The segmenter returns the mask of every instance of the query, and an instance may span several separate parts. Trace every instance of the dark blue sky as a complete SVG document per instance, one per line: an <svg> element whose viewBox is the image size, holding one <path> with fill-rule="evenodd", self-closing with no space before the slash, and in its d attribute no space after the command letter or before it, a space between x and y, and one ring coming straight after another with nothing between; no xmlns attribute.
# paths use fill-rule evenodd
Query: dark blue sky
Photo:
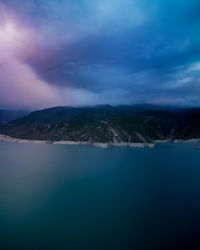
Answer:
<svg viewBox="0 0 200 250"><path fill-rule="evenodd" d="M151 103L158 104L200 105L200 0L194 0L65 0L0 0L0 66L0 106L33 107L42 107L58 105L84 105L108 103L113 104Z"/></svg>

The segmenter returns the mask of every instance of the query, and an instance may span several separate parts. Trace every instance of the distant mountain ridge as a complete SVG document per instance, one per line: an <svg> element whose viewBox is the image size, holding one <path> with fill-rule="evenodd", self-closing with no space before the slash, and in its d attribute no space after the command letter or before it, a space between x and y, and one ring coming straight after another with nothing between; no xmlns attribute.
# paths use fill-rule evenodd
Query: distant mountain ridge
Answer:
<svg viewBox="0 0 200 250"><path fill-rule="evenodd" d="M200 138L200 108L188 109L180 109L172 108L169 110L161 109L155 106L151 107L143 106L144 107L130 106L121 106L99 105L101 106L89 107L56 107L39 111L36 111L20 119L10 122L7 124L0 127L0 133L16 138L27 139L58 141L62 140L71 141L75 141L107 143L109 142L118 143L124 142L129 143L146 143L153 142L156 140L185 140L195 138Z"/></svg>
<svg viewBox="0 0 200 250"><path fill-rule="evenodd" d="M23 117L29 113L30 113L29 111L21 110L14 110L0 109L0 125L5 124L8 122L18 119Z"/></svg>

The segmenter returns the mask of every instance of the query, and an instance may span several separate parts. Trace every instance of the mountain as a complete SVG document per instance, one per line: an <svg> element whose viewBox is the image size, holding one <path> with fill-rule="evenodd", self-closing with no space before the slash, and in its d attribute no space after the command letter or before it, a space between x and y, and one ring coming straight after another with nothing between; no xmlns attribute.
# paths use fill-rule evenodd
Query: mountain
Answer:
<svg viewBox="0 0 200 250"><path fill-rule="evenodd" d="M57 107L34 112L18 120L12 121L7 124L0 127L0 133L8 135L15 138L45 140L57 141L62 140L93 142L140 142L144 143L148 142L152 142L156 140L177 140L175 139L185 140L193 138L200 138L200 109L173 109L167 110L150 107L145 109L134 106L120 106L116 107L107 105L102 106L88 107L81 107L77 108L73 107Z"/></svg>
<svg viewBox="0 0 200 250"><path fill-rule="evenodd" d="M14 120L18 119L22 117L23 117L29 113L29 111L19 110L14 110L0 109L0 125L2 125Z"/></svg>

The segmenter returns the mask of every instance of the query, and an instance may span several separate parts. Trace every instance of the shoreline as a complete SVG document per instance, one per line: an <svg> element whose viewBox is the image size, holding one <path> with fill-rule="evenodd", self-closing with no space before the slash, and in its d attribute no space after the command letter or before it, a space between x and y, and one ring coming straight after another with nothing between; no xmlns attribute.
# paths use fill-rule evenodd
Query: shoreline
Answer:
<svg viewBox="0 0 200 250"><path fill-rule="evenodd" d="M129 147L142 148L147 147L152 148L156 145L153 143L129 143L123 142L119 143L113 142L103 143L95 142L93 143L81 141L55 141L41 140L37 140L25 139L15 138L2 134L0 134L0 141L4 141L16 143L26 143L41 144L45 144L64 145L82 145L98 147L102 148L115 147Z"/></svg>
<svg viewBox="0 0 200 250"><path fill-rule="evenodd" d="M177 139L173 141L168 139L162 140L155 140L154 142L150 143L131 143L123 142L119 143L115 142L102 143L94 142L94 143L79 141L63 141L65 140L59 141L37 140L25 139L15 138L2 134L0 134L0 141L4 141L16 143L23 143L42 144L46 144L65 145L81 145L92 146L101 148L116 147L125 147L142 148L146 148L144 147L150 148L154 148L156 144L163 143L167 143L171 142L178 143L199 142L200 142L200 138L189 139L187 140Z"/></svg>

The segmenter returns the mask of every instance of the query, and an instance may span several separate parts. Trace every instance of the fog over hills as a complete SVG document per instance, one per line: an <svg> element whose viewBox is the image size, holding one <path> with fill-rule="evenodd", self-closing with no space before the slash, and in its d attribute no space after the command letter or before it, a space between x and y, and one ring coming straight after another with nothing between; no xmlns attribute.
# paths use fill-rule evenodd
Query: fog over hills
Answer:
<svg viewBox="0 0 200 250"><path fill-rule="evenodd" d="M30 111L20 110L12 110L4 109L0 109L0 125L2 125L7 123L13 120L19 119L20 118L28 114L29 112Z"/></svg>

